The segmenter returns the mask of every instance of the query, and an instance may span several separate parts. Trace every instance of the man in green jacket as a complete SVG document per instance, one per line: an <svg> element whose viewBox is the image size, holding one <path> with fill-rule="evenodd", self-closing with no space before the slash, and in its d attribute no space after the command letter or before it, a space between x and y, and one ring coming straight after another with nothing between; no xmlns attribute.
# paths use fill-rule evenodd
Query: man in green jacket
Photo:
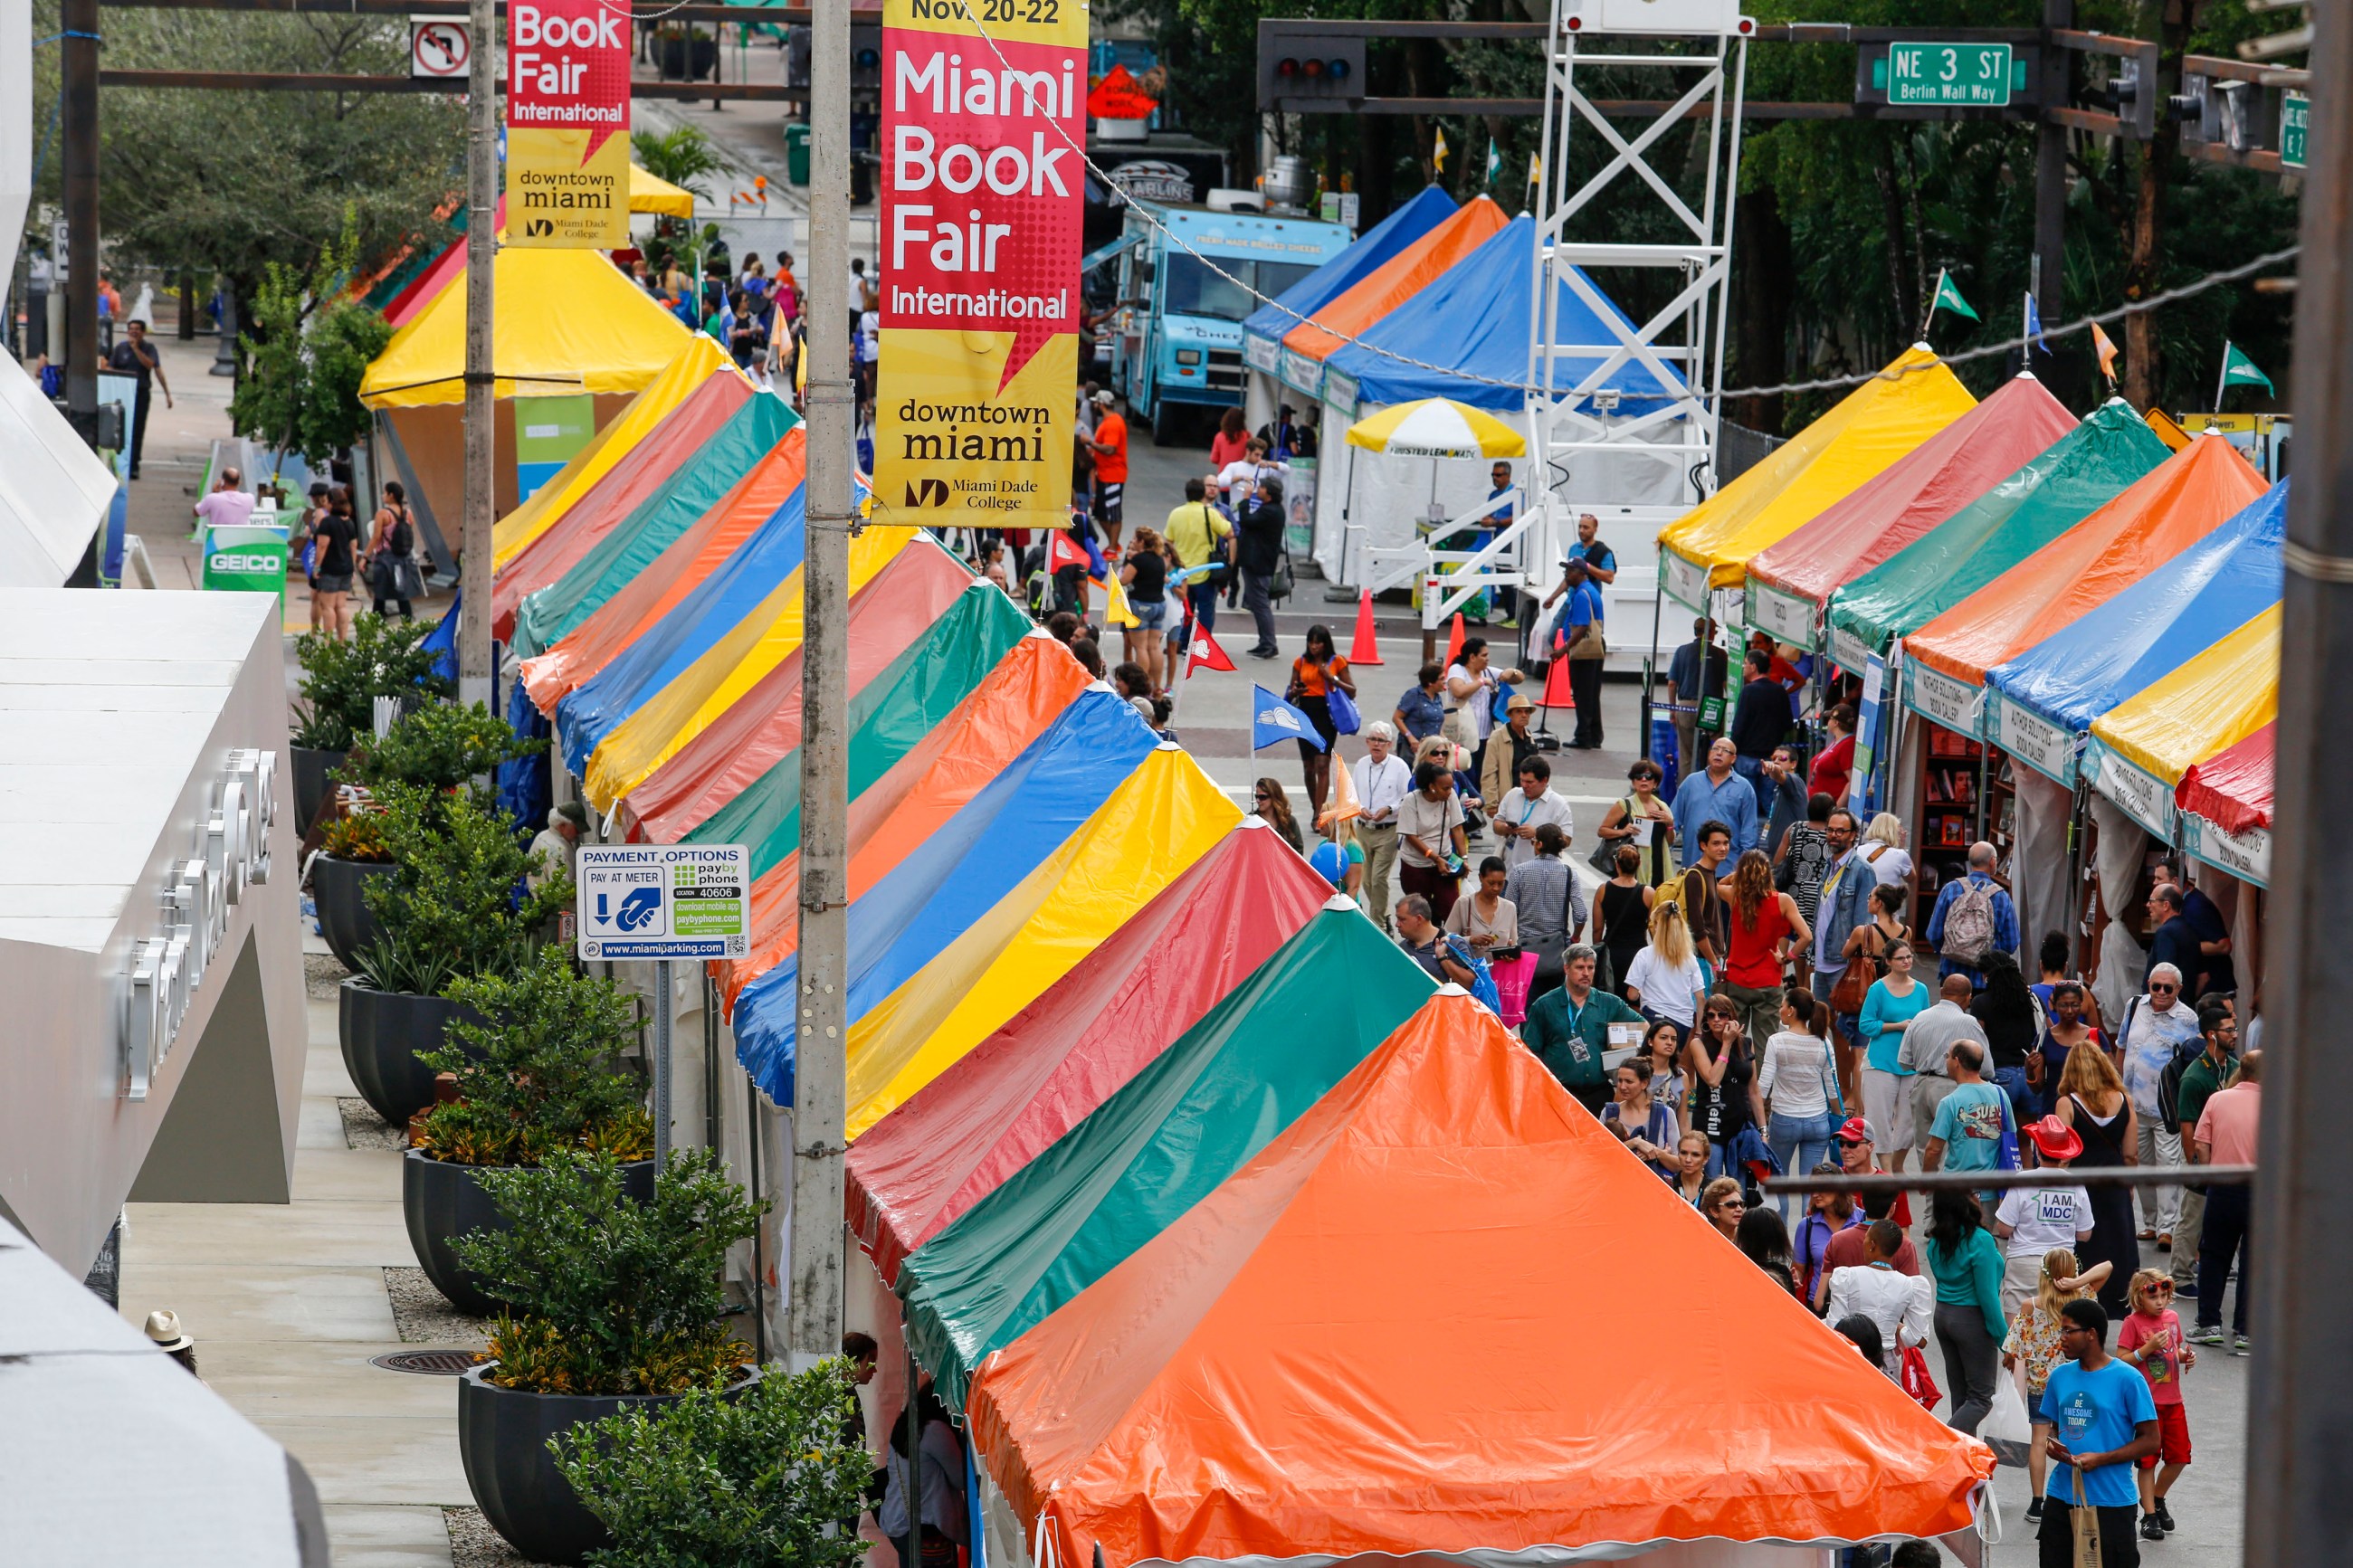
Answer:
<svg viewBox="0 0 2353 1568"><path fill-rule="evenodd" d="M2225 1085L2238 1068L2238 1029L2229 1001L2211 997L2200 1005L2200 1016L2203 1051L2180 1072L2175 1098L2176 1123L2192 1129L2181 1146L2190 1163L2197 1163L2193 1151L2195 1129L2207 1101ZM2185 1185L2174 1230L2171 1268L2178 1299L2197 1300L2196 1278L2206 1197L2202 1185Z"/></svg>
<svg viewBox="0 0 2353 1568"><path fill-rule="evenodd" d="M1580 943L1567 948L1564 954L1564 987L1543 994L1530 1005L1520 1033L1523 1042L1587 1109L1598 1115L1609 1096L1603 1062L1611 1024L1643 1026L1643 1016L1615 994L1593 988L1598 956L1593 946Z"/></svg>

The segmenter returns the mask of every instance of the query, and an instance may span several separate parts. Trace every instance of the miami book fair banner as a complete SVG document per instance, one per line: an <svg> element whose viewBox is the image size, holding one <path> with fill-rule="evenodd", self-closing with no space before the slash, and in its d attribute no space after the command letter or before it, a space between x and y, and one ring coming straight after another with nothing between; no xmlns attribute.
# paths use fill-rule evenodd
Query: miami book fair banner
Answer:
<svg viewBox="0 0 2353 1568"><path fill-rule="evenodd" d="M600 0L538 0L509 6L506 160L507 226L504 243L528 247L612 249L628 247L630 39L628 7Z"/></svg>
<svg viewBox="0 0 2353 1568"><path fill-rule="evenodd" d="M876 501L903 523L1034 528L1067 525L1077 368L1078 271L1082 226L1086 15L1078 0L885 0L883 18L883 178L881 331L874 420Z"/></svg>

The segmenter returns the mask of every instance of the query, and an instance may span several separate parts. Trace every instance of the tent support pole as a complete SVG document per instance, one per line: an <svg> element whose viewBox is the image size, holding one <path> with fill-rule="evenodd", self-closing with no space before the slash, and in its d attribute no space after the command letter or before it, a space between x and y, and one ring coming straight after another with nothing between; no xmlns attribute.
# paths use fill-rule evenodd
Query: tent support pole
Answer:
<svg viewBox="0 0 2353 1568"><path fill-rule="evenodd" d="M2085 819L2088 807L2088 784L2079 767L2073 788L2068 833L2069 877L2066 932L2068 943L2068 974L2080 974L2083 951L2083 891L2084 878Z"/></svg>

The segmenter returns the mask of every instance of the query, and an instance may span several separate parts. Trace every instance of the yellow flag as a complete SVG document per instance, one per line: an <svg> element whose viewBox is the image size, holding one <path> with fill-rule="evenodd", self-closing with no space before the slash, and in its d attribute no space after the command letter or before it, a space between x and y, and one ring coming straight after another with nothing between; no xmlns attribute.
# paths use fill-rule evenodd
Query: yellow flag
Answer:
<svg viewBox="0 0 2353 1568"><path fill-rule="evenodd" d="M1434 171L1443 174L1449 148L1441 128L1434 131L1432 160Z"/></svg>
<svg viewBox="0 0 2353 1568"><path fill-rule="evenodd" d="M1356 818L1362 815L1363 808L1347 765L1335 749L1331 753L1331 780L1324 808L1316 819L1316 827L1324 830L1340 820Z"/></svg>
<svg viewBox="0 0 2353 1568"><path fill-rule="evenodd" d="M1131 609L1123 585L1115 574L1103 580L1108 597L1105 612L1105 625L1125 628L1140 626L1140 621Z"/></svg>

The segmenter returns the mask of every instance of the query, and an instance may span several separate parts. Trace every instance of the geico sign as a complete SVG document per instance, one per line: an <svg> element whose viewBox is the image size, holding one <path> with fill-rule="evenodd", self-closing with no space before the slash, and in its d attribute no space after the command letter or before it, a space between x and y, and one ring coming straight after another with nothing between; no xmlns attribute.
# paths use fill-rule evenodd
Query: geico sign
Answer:
<svg viewBox="0 0 2353 1568"><path fill-rule="evenodd" d="M216 573L241 574L270 573L282 570L282 564L276 556L267 555L216 554L210 558L210 565Z"/></svg>
<svg viewBox="0 0 2353 1568"><path fill-rule="evenodd" d="M153 1070L168 1056L197 986L221 948L233 907L242 902L248 888L267 883L271 867L268 836L276 813L276 756L272 751L232 750L221 773L211 784L189 857L167 861L159 889L158 933L138 941L132 953L121 1026L121 1095L134 1101L145 1099Z"/></svg>

